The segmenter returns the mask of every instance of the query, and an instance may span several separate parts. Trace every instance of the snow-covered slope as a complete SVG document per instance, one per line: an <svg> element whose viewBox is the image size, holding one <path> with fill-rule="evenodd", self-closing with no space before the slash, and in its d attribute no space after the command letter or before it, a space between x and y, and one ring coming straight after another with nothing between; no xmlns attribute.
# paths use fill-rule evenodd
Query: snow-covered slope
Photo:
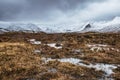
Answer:
<svg viewBox="0 0 120 80"><path fill-rule="evenodd" d="M1 28L0 29L0 33L9 32L8 30Z"/></svg>
<svg viewBox="0 0 120 80"><path fill-rule="evenodd" d="M91 22L76 24L47 24L31 23L19 23L15 22L17 23L13 22L0 22L0 32L16 31L27 32L39 32L43 31L41 32L52 33L59 33L74 32L92 32L90 31L97 32L120 32L120 17L117 17L113 19L113 20L105 22L106 21L100 22Z"/></svg>
<svg viewBox="0 0 120 80"><path fill-rule="evenodd" d="M41 30L37 25L29 23L12 23L4 22L0 22L0 29L9 31L12 32L10 31L15 31L28 32L40 32Z"/></svg>
<svg viewBox="0 0 120 80"><path fill-rule="evenodd" d="M98 32L120 32L120 17L118 17L114 18L112 21L102 22L98 22L90 23L84 26L84 30L83 28L82 32L87 32L91 31ZM89 24L89 28L87 27Z"/></svg>
<svg viewBox="0 0 120 80"><path fill-rule="evenodd" d="M51 33L60 33L71 32L75 32L83 30L82 29L83 23L79 24L37 24L39 28L42 28L40 29L44 32Z"/></svg>

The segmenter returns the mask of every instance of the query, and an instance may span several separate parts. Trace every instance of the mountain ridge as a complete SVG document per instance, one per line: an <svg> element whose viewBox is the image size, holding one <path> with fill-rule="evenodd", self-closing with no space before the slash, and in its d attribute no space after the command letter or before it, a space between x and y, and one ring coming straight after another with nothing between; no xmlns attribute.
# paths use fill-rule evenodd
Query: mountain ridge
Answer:
<svg viewBox="0 0 120 80"><path fill-rule="evenodd" d="M81 24L72 25L58 24L55 25L54 23L53 25L45 24L29 23L21 23L17 22L19 23L11 22L0 22L0 33L3 32L1 33L6 32L13 32L15 31L20 32L18 31L23 32L37 32L35 33L39 32L54 33L60 33L75 32L120 32L120 17L115 17L113 20L105 22L90 22L84 23L84 26L81 22Z"/></svg>

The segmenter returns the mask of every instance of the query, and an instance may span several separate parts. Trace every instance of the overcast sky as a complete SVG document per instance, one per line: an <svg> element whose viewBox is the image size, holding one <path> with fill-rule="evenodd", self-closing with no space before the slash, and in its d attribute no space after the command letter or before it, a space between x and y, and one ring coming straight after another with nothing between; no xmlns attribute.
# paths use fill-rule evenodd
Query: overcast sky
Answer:
<svg viewBox="0 0 120 80"><path fill-rule="evenodd" d="M0 21L27 21L42 22L46 23L51 22L55 23L68 22L72 23L77 22L92 21L109 20L110 20L116 16L120 16L120 0L0 0Z"/></svg>

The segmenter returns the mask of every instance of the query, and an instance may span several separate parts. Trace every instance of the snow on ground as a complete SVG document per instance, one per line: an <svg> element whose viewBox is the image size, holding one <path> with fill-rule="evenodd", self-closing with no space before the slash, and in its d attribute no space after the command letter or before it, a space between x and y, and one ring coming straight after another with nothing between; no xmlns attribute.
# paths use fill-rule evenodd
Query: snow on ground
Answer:
<svg viewBox="0 0 120 80"><path fill-rule="evenodd" d="M41 51L39 50L34 50L34 53L41 53Z"/></svg>
<svg viewBox="0 0 120 80"><path fill-rule="evenodd" d="M50 48L51 47L58 49L61 49L62 48L62 44L59 45L61 46L56 46L56 43L51 43L47 44Z"/></svg>
<svg viewBox="0 0 120 80"><path fill-rule="evenodd" d="M52 73L56 73L58 71L54 68L50 68L52 69L48 69L48 72Z"/></svg>
<svg viewBox="0 0 120 80"><path fill-rule="evenodd" d="M119 52L119 49L117 49L113 48L108 45L102 44L87 44L86 46L90 48L90 50L94 52L105 51L110 51L111 50Z"/></svg>
<svg viewBox="0 0 120 80"><path fill-rule="evenodd" d="M81 49L73 49L72 52L76 54L79 53L81 53Z"/></svg>
<svg viewBox="0 0 120 80"><path fill-rule="evenodd" d="M50 43L48 44L44 44L45 45L49 45L47 46L51 47L58 49L61 49L62 48L62 44L61 43L58 47L56 44L58 43ZM31 40L27 40L32 44L38 45L42 44L40 41L36 41L36 39L29 39Z"/></svg>
<svg viewBox="0 0 120 80"><path fill-rule="evenodd" d="M50 61L55 61L56 60L62 62L67 62L77 65L83 66L89 68L93 68L97 70L100 70L106 73L107 75L108 76L109 76L114 73L113 70L114 69L116 69L118 67L113 64L105 64L101 63L91 64L91 63L88 65L87 65L81 62L84 61L76 58L68 58L56 59L46 58L42 58L43 62L44 60L45 62L46 63Z"/></svg>
<svg viewBox="0 0 120 80"><path fill-rule="evenodd" d="M82 60L75 58L61 58L63 59L58 59L58 61L63 62L68 62L74 64L78 64L81 60L82 62Z"/></svg>
<svg viewBox="0 0 120 80"><path fill-rule="evenodd" d="M97 52L105 50L108 50L109 52L110 49L108 45L100 44L87 44L87 47L89 47L91 51L96 51Z"/></svg>
<svg viewBox="0 0 120 80"><path fill-rule="evenodd" d="M88 47L97 47L95 46L103 47L107 47L109 45L99 44L87 44Z"/></svg>
<svg viewBox="0 0 120 80"><path fill-rule="evenodd" d="M42 43L39 41L34 40L36 39L31 39L29 40L31 44L33 44L38 45Z"/></svg>
<svg viewBox="0 0 120 80"><path fill-rule="evenodd" d="M49 62L50 61L55 61L57 59L48 58L42 57L41 60L45 63Z"/></svg>
<svg viewBox="0 0 120 80"><path fill-rule="evenodd" d="M104 71L107 75L111 75L113 72L114 74L113 69L116 69L117 67L113 65L100 63L96 63L98 64L93 65L95 64L91 64L85 67L94 68L97 70L101 70Z"/></svg>

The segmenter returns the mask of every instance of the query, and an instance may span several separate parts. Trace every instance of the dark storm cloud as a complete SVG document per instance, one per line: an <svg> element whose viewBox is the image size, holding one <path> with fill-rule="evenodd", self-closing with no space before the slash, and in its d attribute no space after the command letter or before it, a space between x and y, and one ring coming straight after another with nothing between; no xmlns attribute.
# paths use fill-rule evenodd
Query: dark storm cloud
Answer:
<svg viewBox="0 0 120 80"><path fill-rule="evenodd" d="M77 21L81 20L81 21L91 20L94 19L92 20L106 19L104 18L108 19L110 15L110 19L111 18L114 16L119 15L120 10L118 12L119 6L118 7L120 0L0 0L0 20L3 21L39 21L43 22L48 21L59 21L57 22L64 21ZM111 10L108 9L112 8L111 9ZM113 7L113 11L112 10ZM113 12L113 14L111 13Z"/></svg>
<svg viewBox="0 0 120 80"><path fill-rule="evenodd" d="M25 1L23 0L19 1L21 0L0 0L0 20L10 20L15 19L15 18L22 10L25 3Z"/></svg>
<svg viewBox="0 0 120 80"><path fill-rule="evenodd" d="M82 8L86 6L84 5L90 1L88 0L26 0L27 2L26 6L22 13L23 14L19 16L21 17L19 18L26 17L26 19L32 19L30 18L37 20L37 19L40 20L38 19L46 20L50 20L56 18L56 16L60 16L58 15L63 14L71 13L68 11L73 11L79 6ZM25 16L22 15L27 15ZM30 14L32 15L29 15Z"/></svg>

